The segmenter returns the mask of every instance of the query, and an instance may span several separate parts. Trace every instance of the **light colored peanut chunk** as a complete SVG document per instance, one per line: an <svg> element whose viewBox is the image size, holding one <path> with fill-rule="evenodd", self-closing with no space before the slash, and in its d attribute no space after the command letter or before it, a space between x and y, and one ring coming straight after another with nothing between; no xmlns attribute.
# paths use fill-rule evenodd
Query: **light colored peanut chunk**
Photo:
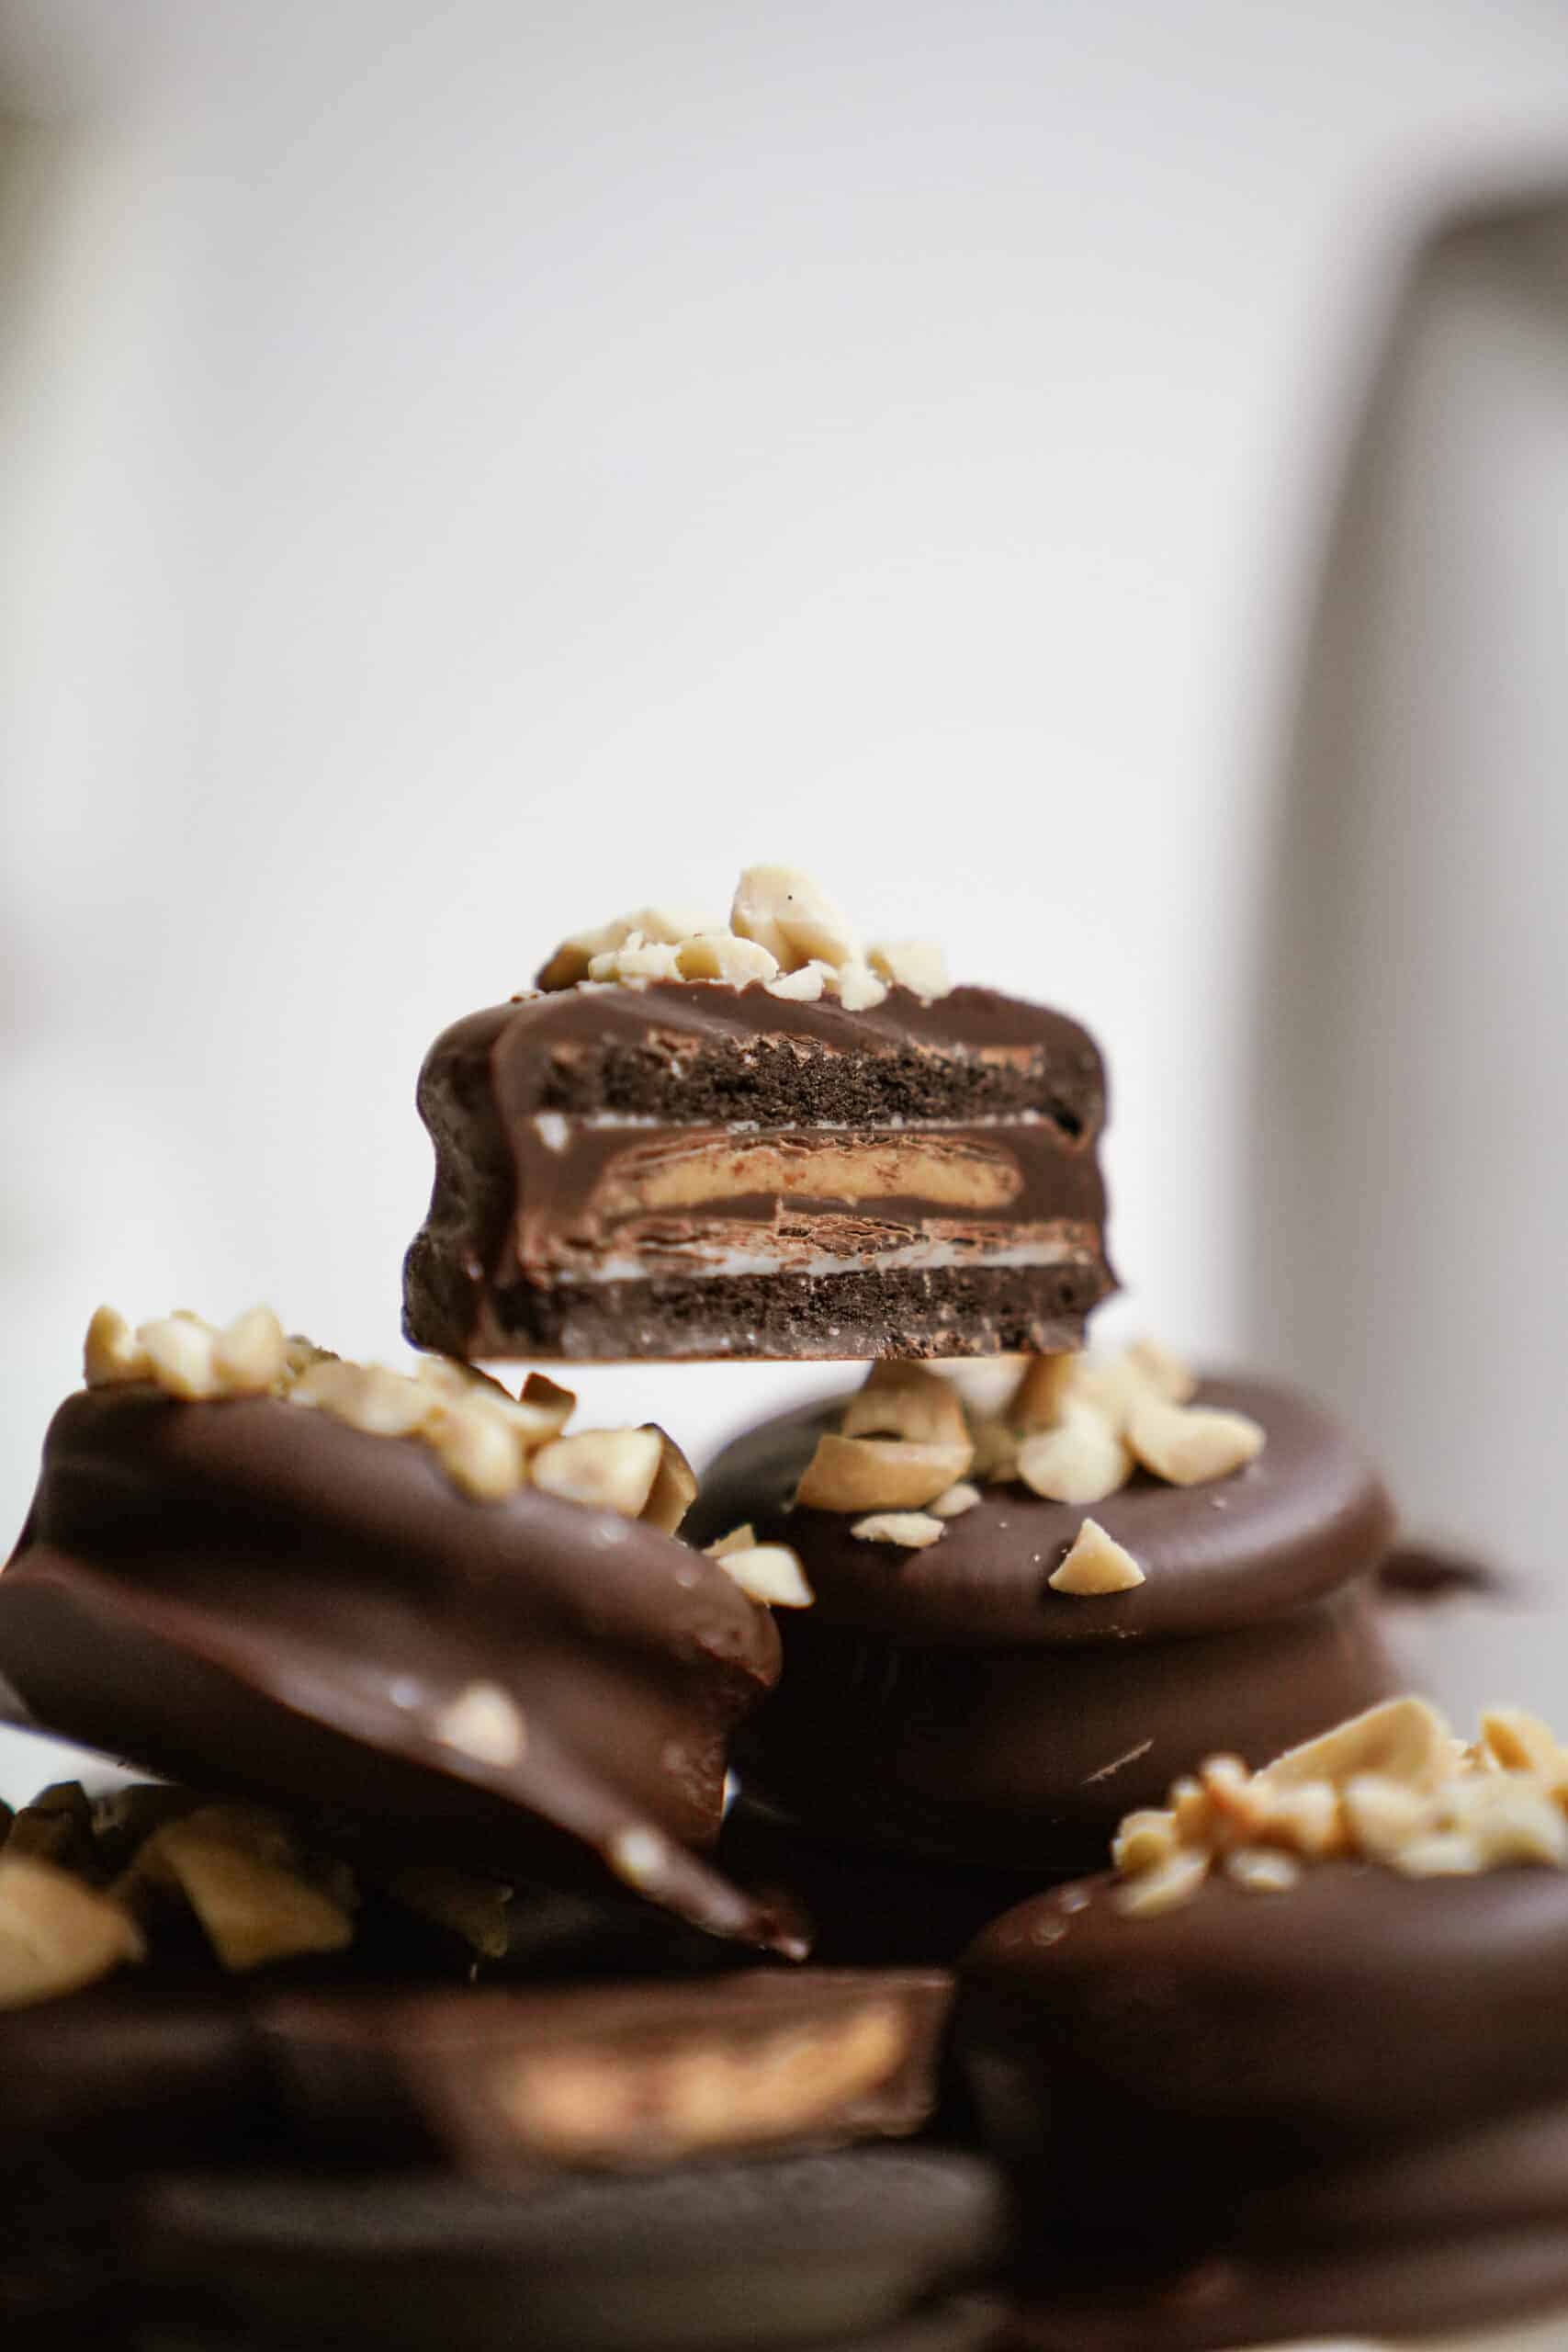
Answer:
<svg viewBox="0 0 1568 2352"><path fill-rule="evenodd" d="M973 1448L961 1400L947 1382L920 1365L897 1362L880 1362L874 1364L862 1389L850 1399L840 1418L840 1431L845 1438L884 1436L920 1442L961 1447L972 1454Z"/></svg>
<svg viewBox="0 0 1568 2352"><path fill-rule="evenodd" d="M154 1380L167 1394L187 1401L208 1400L221 1394L223 1385L215 1360L216 1334L210 1328L182 1313L143 1323L137 1335L149 1360Z"/></svg>
<svg viewBox="0 0 1568 2352"><path fill-rule="evenodd" d="M1402 1696L1379 1704L1284 1753L1264 1769L1259 1776L1279 1789L1319 1780L1341 1787L1354 1775L1379 1772L1417 1792L1429 1793L1451 1774L1452 1752L1449 1727L1436 1709L1420 1697Z"/></svg>
<svg viewBox="0 0 1568 2352"><path fill-rule="evenodd" d="M831 968L814 962L791 972L782 974L765 983L769 993L784 1001L807 1002L819 1001L824 993Z"/></svg>
<svg viewBox="0 0 1568 2352"><path fill-rule="evenodd" d="M111 1306L103 1304L95 1312L88 1325L84 1350L84 1370L86 1385L90 1387L149 1381L152 1376L152 1365L144 1346L123 1316Z"/></svg>
<svg viewBox="0 0 1568 2352"><path fill-rule="evenodd" d="M302 1953L346 1949L354 1935L350 1911L278 1856L278 1843L254 1829L240 1808L206 1807L165 1826L152 1839L159 1867L180 1887L224 1968L238 1973Z"/></svg>
<svg viewBox="0 0 1568 2352"><path fill-rule="evenodd" d="M795 1499L798 1506L844 1513L874 1510L919 1510L965 1475L972 1452L967 1438L961 1443L926 1443L891 1439L846 1437L829 1430L818 1439L816 1451L800 1482Z"/></svg>
<svg viewBox="0 0 1568 2352"><path fill-rule="evenodd" d="M449 1477L475 1500L500 1501L516 1493L525 1482L527 1474L525 1453L504 1417L477 1403L444 1405L428 1426L429 1439Z"/></svg>
<svg viewBox="0 0 1568 2352"><path fill-rule="evenodd" d="M26 2007L74 1991L127 1962L141 1960L145 1950L135 1922L125 1908L50 1861L28 1856L0 1855L0 2009Z"/></svg>
<svg viewBox="0 0 1568 2352"><path fill-rule="evenodd" d="M269 1306L260 1305L243 1313L217 1333L213 1345L213 1366L227 1393L234 1395L272 1393L285 1380L288 1368L287 1341L278 1317Z"/></svg>
<svg viewBox="0 0 1568 2352"><path fill-rule="evenodd" d="M754 980L769 981L776 978L780 966L773 954L761 944L724 933L709 933L683 941L676 952L680 975L682 979L707 979L742 985Z"/></svg>
<svg viewBox="0 0 1568 2352"><path fill-rule="evenodd" d="M698 1481L685 1453L660 1426L646 1425L660 1442L660 1456L652 1484L639 1516L664 1532L675 1533L696 1495Z"/></svg>
<svg viewBox="0 0 1568 2352"><path fill-rule="evenodd" d="M1077 1596L1099 1596L1132 1589L1145 1581L1145 1573L1133 1555L1093 1520L1086 1517L1064 1559L1046 1581L1054 1591Z"/></svg>
<svg viewBox="0 0 1568 2352"><path fill-rule="evenodd" d="M1125 1876L1134 1875L1169 1859L1178 1850L1179 1843L1175 1815L1168 1809L1141 1808L1124 1816L1112 1843L1112 1859L1117 1870Z"/></svg>
<svg viewBox="0 0 1568 2352"><path fill-rule="evenodd" d="M1176 1404L1186 1404L1195 1395L1199 1383L1192 1367L1162 1342L1150 1337L1134 1341L1124 1351L1123 1361L1129 1371L1152 1393Z"/></svg>
<svg viewBox="0 0 1568 2352"><path fill-rule="evenodd" d="M1147 1395L1135 1403L1127 1420L1127 1440L1141 1464L1167 1482L1185 1487L1229 1476L1255 1458L1265 1443L1265 1430L1247 1415L1213 1408L1177 1405Z"/></svg>
<svg viewBox="0 0 1568 2352"><path fill-rule="evenodd" d="M887 984L864 965L852 962L840 967L837 978L837 993L840 1003L846 1011L854 1012L872 1009L884 1002L888 992Z"/></svg>
<svg viewBox="0 0 1568 2352"><path fill-rule="evenodd" d="M735 1583L750 1599L763 1606L798 1608L813 1606L815 1598L797 1554L787 1545L750 1544L713 1554Z"/></svg>
<svg viewBox="0 0 1568 2352"><path fill-rule="evenodd" d="M1224 1867L1228 1877L1250 1893L1283 1893L1300 1882L1301 1865L1288 1854L1270 1848L1243 1847L1233 1849L1224 1859Z"/></svg>
<svg viewBox="0 0 1568 2352"><path fill-rule="evenodd" d="M1482 1747L1504 1770L1534 1771L1551 1784L1562 1779L1568 1760L1551 1731L1540 1719L1519 1708L1503 1708L1485 1711L1481 1719Z"/></svg>
<svg viewBox="0 0 1568 2352"><path fill-rule="evenodd" d="M863 961L861 941L846 915L812 879L796 869L781 865L753 865L741 873L730 910L730 929L738 937L758 943L776 958L779 968L787 972L815 959L835 967Z"/></svg>
<svg viewBox="0 0 1568 2352"><path fill-rule="evenodd" d="M941 945L927 939L905 939L873 944L867 956L872 969L889 983L905 987L928 1001L945 996L953 988Z"/></svg>
<svg viewBox="0 0 1568 2352"><path fill-rule="evenodd" d="M1023 1439L1017 1452L1017 1476L1035 1493L1044 1498L1075 1505L1094 1504L1119 1490L1126 1482L1132 1471L1132 1455L1111 1424L1089 1408L1071 1407L1059 1426Z"/></svg>
<svg viewBox="0 0 1568 2352"><path fill-rule="evenodd" d="M663 1463L663 1440L660 1430L648 1428L585 1431L555 1439L532 1457L533 1483L542 1490L583 1506L637 1520L646 1508Z"/></svg>
<svg viewBox="0 0 1568 2352"><path fill-rule="evenodd" d="M1069 1351L1035 1354L1027 1359L1019 1383L1007 1406L1006 1419L1021 1435L1054 1430L1061 1424L1071 1404L1081 1368L1081 1359Z"/></svg>
<svg viewBox="0 0 1568 2352"><path fill-rule="evenodd" d="M873 1513L854 1522L851 1529L852 1535L860 1540L888 1544L906 1549L924 1549L937 1542L944 1532L943 1521L925 1512L917 1510Z"/></svg>
<svg viewBox="0 0 1568 2352"><path fill-rule="evenodd" d="M982 1498L979 1488L967 1481L959 1481L935 1498L927 1508L931 1516L946 1521L961 1516L979 1504Z"/></svg>

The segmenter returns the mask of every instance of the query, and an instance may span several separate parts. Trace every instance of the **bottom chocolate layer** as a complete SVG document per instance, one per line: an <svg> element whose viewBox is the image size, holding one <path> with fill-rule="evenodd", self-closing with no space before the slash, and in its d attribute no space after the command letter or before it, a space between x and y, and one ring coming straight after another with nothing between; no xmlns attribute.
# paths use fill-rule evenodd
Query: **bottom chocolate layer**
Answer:
<svg viewBox="0 0 1568 2352"><path fill-rule="evenodd" d="M781 1625L786 1660L782 1679L736 1744L742 1776L761 1797L815 1831L972 1866L1034 1872L1035 1882L1103 1865L1109 1835L1128 1809L1162 1803L1169 1782L1212 1752L1235 1752L1257 1763L1391 1694L1395 1683L1365 1587L1352 1588L1329 1600L1221 1635L1081 1650L916 1648L792 1611Z"/></svg>
<svg viewBox="0 0 1568 2352"><path fill-rule="evenodd" d="M455 1289L415 1243L407 1265L408 1297L420 1310L407 1327L418 1344L478 1358L608 1360L929 1358L1077 1350L1083 1345L1085 1319L1107 1288L1100 1263L844 1272L840 1273L678 1277L537 1287L522 1282L488 1291L472 1320L467 1272Z"/></svg>
<svg viewBox="0 0 1568 2352"><path fill-rule="evenodd" d="M809 2346L889 2328L933 2297L987 2270L1002 2248L1006 2203L998 2176L979 2161L942 2152L880 2152L704 2165L648 2177L576 2179L534 2195L443 2177L215 2177L154 2183L141 2203L144 2247L170 2318L295 2335L299 2341L412 2352L732 2352L732 2347Z"/></svg>

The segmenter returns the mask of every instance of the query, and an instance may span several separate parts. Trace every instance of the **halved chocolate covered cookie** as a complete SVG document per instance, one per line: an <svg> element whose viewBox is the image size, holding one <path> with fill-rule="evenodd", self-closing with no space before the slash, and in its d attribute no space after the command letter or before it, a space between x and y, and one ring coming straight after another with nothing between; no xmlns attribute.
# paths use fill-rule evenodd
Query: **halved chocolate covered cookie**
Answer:
<svg viewBox="0 0 1568 2352"><path fill-rule="evenodd" d="M416 1343L468 1357L915 1357L1078 1346L1086 1316L1111 1287L1097 1148L1105 1106L1101 1059L1089 1034L1066 1016L978 988L953 989L919 951L874 949L874 971L830 903L785 869L751 869L726 930L681 938L679 922L649 911L559 950L541 976L546 990L460 1020L432 1046L420 1079L419 1107L437 1150L434 1197L405 1267L405 1327Z"/></svg>

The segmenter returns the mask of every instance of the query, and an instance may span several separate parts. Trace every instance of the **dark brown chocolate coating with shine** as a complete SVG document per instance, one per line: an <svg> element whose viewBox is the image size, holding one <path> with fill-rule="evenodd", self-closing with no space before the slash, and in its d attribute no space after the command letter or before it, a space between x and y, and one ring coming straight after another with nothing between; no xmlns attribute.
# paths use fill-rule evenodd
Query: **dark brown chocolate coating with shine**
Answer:
<svg viewBox="0 0 1568 2352"><path fill-rule="evenodd" d="M1186 2352L1322 2332L1431 2332L1568 2294L1568 1873L1519 1866L1470 1878L1410 1879L1366 1862L1310 1865L1292 1889L1259 1895L1216 1875L1188 1904L1140 1919L1117 1909L1110 1879L1087 1881L1030 1900L987 1928L963 1960L956 2053L989 2140L1011 2161L1025 2195L1023 2273L1035 2298L1007 2341L1039 2352ZM1063 2255L1077 2248L1078 2290L1061 2288Z"/></svg>
<svg viewBox="0 0 1568 2352"><path fill-rule="evenodd" d="M770 1419L736 1440L711 1466L686 1526L693 1541L704 1544L749 1521L761 1541L786 1541L799 1553L816 1597L812 1623L878 1630L905 1644L1097 1646L1231 1631L1321 1597L1376 1567L1393 1540L1393 1510L1380 1478L1340 1425L1297 1390L1257 1377L1205 1379L1195 1401L1247 1413L1266 1429L1266 1445L1252 1464L1225 1478L1182 1489L1139 1471L1122 1490L1088 1508L1043 1501L1020 1484L985 1487L981 1503L948 1523L939 1543L913 1552L853 1537L851 1516L786 1507L821 1431L830 1426L844 1399ZM1047 1582L1088 1516L1131 1551L1145 1572L1141 1587L1100 1598L1054 1593Z"/></svg>
<svg viewBox="0 0 1568 2352"><path fill-rule="evenodd" d="M54 1416L31 1516L0 1582L0 1660L41 1725L179 1780L264 1792L395 1822L404 1852L566 1883L607 1868L617 1838L634 1830L637 1891L717 1934L773 1940L764 1912L696 1858L716 1838L732 1726L776 1676L779 1648L771 1620L714 1564L658 1530L527 1489L502 1502L471 1501L417 1440L367 1435L317 1411L266 1398L185 1404L140 1388L76 1394ZM526 1737L515 1763L487 1763L441 1738L442 1712L474 1683L498 1684L520 1709Z"/></svg>
<svg viewBox="0 0 1568 2352"><path fill-rule="evenodd" d="M1116 1907L1108 1877L1043 1894L990 1925L964 1957L963 1983L1007 2003L1018 2034L1008 2061L1047 2107L1080 2076L1176 2120L1261 2121L1325 2148L1366 2147L1394 2135L1455 2127L1568 2091L1568 1871L1519 1866L1464 1878L1408 1878L1371 1862L1311 1864L1294 1887L1276 1896L1251 1893L1215 1874L1191 1901L1149 1917L1128 1917Z"/></svg>
<svg viewBox="0 0 1568 2352"><path fill-rule="evenodd" d="M405 1327L417 1343L468 1356L830 1357L974 1353L1078 1345L1086 1316L1114 1283L1103 1251L1104 1194L1095 1153L1104 1114L1104 1070L1091 1037L1067 1017L983 989L963 988L930 1003L898 987L878 1006L850 1013L833 999L791 1003L757 984L660 983L647 987L585 988L521 1000L466 1017L435 1040L421 1073L418 1104L437 1151L433 1204L405 1263ZM651 1156L779 1144L798 1161L816 1146L863 1156L879 1143L891 1155L924 1139L937 1155L978 1156L1003 1184L1004 1198L870 1193L855 1199L764 1187L637 1211L625 1181ZM951 1262L897 1264L897 1252L936 1245ZM1024 1247L1047 1253L1043 1263L996 1262L995 1252Z"/></svg>
<svg viewBox="0 0 1568 2352"><path fill-rule="evenodd" d="M785 1665L779 1685L736 1742L744 1784L813 1830L964 1865L1064 1875L1102 1861L1112 1829L1128 1809L1162 1802L1171 1780L1213 1752L1238 1752L1256 1764L1392 1693L1396 1684L1367 1589L1359 1586L1317 1603L1194 1640L1072 1648L913 1646L815 1620L816 1610L781 1612Z"/></svg>

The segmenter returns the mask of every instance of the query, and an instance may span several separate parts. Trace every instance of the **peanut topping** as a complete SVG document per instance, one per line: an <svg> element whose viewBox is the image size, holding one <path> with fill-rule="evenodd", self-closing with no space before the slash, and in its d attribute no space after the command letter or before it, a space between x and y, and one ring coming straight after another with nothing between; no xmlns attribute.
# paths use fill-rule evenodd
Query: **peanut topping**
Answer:
<svg viewBox="0 0 1568 2352"><path fill-rule="evenodd" d="M865 1541L884 1543L908 1549L923 1549L935 1543L943 1532L943 1521L925 1511L875 1512L852 1524L851 1536Z"/></svg>
<svg viewBox="0 0 1568 2352"><path fill-rule="evenodd" d="M1299 1881L1303 1866L1335 1856L1357 1857L1409 1876L1474 1875L1508 1865L1568 1869L1568 1756L1544 1724L1517 1709L1483 1715L1481 1740L1472 1747L1454 1741L1443 1718L1423 1699L1404 1696L1369 1710L1252 1772L1235 1757L1216 1757L1171 1785L1167 1808L1130 1813L1113 1840L1118 1907L1133 1917L1149 1916L1190 1898L1214 1866L1251 1892L1284 1892Z"/></svg>
<svg viewBox="0 0 1568 2352"><path fill-rule="evenodd" d="M1064 1559L1047 1581L1053 1590L1084 1596L1100 1596L1133 1589L1145 1582L1145 1573L1132 1555L1090 1518L1085 1519Z"/></svg>
<svg viewBox="0 0 1568 2352"><path fill-rule="evenodd" d="M812 1605L815 1598L797 1554L787 1545L758 1544L750 1524L734 1530L707 1548L707 1555L716 1560L747 1596L764 1606L805 1607Z"/></svg>
<svg viewBox="0 0 1568 2352"><path fill-rule="evenodd" d="M742 986L758 980L785 1001L809 1002L829 994L852 1012L884 1002L890 986L901 985L929 1001L950 991L941 950L927 940L887 941L866 949L847 916L810 877L788 866L759 865L747 868L737 886L728 925L648 908L564 940L539 972L536 986L547 992L585 984L636 986L679 980Z"/></svg>
<svg viewBox="0 0 1568 2352"><path fill-rule="evenodd" d="M1021 1482L1043 1498L1076 1506L1094 1505L1121 1490L1139 1463L1153 1475L1183 1486L1228 1476L1254 1458L1265 1441L1263 1430L1243 1415L1191 1406L1197 1380L1187 1365L1157 1342L1144 1340L1108 1363L1068 1353L1029 1356L982 1367L984 1381L913 1363L878 1363L844 1408L836 1429L821 1437L795 1500L807 1507L843 1512L926 1510L944 1521L980 1500L979 1485ZM1144 1572L1098 1528L1081 1559L1071 1554L1049 1582L1058 1592L1081 1593L1129 1589ZM927 1485L925 1460L964 1449L968 1455L945 1486ZM1109 1584L1079 1579L1105 1576L1120 1579Z"/></svg>
<svg viewBox="0 0 1568 2352"><path fill-rule="evenodd" d="M298 1337L288 1338L271 1308L254 1307L220 1330L185 1310L131 1329L123 1317L105 1306L90 1320L84 1354L88 1386L151 1385L181 1400L205 1403L263 1395L326 1414L367 1435L419 1439L433 1453L455 1486L479 1503L504 1501L530 1485L592 1508L606 1509L674 1534L696 1493L695 1476L680 1448L658 1427L563 1433L577 1402L571 1392L538 1373L529 1374L519 1396L467 1364L441 1357L421 1357L409 1373L338 1358Z"/></svg>

